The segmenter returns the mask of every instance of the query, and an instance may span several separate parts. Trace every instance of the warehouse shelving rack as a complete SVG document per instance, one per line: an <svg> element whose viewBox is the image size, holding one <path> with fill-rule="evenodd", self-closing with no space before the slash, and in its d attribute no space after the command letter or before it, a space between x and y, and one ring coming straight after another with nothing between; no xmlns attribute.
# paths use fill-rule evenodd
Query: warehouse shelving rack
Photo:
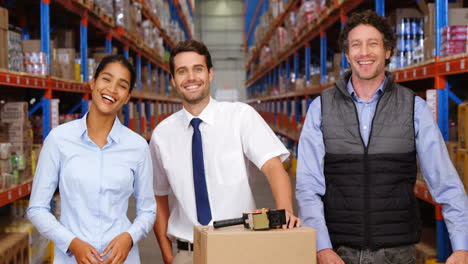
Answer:
<svg viewBox="0 0 468 264"><path fill-rule="evenodd" d="M247 102L254 106L261 103L266 104L266 111L259 111L277 134L284 136L297 145L300 133L294 124L286 128L278 125L290 121L304 122L306 110L314 97L318 95L324 90L335 84L326 82L327 42L326 30L339 20L342 28L347 19L346 14L363 4L364 0L335 0L330 8L323 11L320 17L313 23L307 26L295 41L293 45L284 49L282 53L273 56L275 59L256 72L252 72L252 65L258 61L260 50L272 38L274 30L282 24L288 12L301 1L297 0L285 0L285 10L268 29L267 33L257 46L257 50L246 63L246 85L248 97ZM393 71L395 81L401 83L420 80L433 79L433 89L429 89L435 96L435 116L443 136L447 142L449 134L449 99L459 105L462 101L456 94L451 91L451 78L458 74L468 73L468 54L449 57L440 57L441 29L448 24L448 0L435 0L435 58L421 64L397 69ZM291 78L291 67L296 78L299 76L299 64L301 59L304 64L304 76L306 83L310 83L310 73L311 55L310 42L318 37L320 38L320 61L321 74L320 83L311 83L301 90L288 91L288 86L285 93L270 95L264 95L267 88L276 85L279 79L279 75L285 75L286 81ZM434 202L425 183L418 180L415 186L414 193L420 199L434 205L437 234L437 262L443 262L449 257L449 239L441 211L441 205ZM244 44L246 48L254 44L252 33L258 24L258 17L268 9L268 1L260 0L244 0L245 6ZM381 16L385 16L385 0L375 0L374 7L377 13ZM347 63L343 53L342 56L341 71L347 68ZM303 50L303 59L298 55Z"/></svg>
<svg viewBox="0 0 468 264"><path fill-rule="evenodd" d="M92 26L94 30L104 35L103 42L107 53L111 53L113 40L123 46L123 53L128 59L131 52L135 54L135 65L137 76L137 83L132 94L132 101L136 102L139 113L140 124L146 124L146 115L151 128L154 128L155 124L165 118L176 109L176 105L180 105L180 100L170 94L169 82L170 78L168 63L164 58L156 54L143 44L142 40L137 38L132 32L127 32L124 28L116 26L112 19L96 12L96 8L91 0L40 0L40 22L41 50L47 54L47 61L50 66L50 14L51 2L80 18L80 36L81 72L84 82L71 81L51 76L43 76L0 69L0 85L5 92L16 87L43 91L43 98L30 109L29 116L42 107L43 135L44 139L51 130L51 101L54 92L66 92L72 94L80 94L82 99L73 106L68 113L79 111L83 114L87 111L90 92L88 80L87 58L88 40L88 27ZM142 59L146 60L148 72L154 67L159 73L163 73L166 80L165 94L156 94L154 89L150 92L142 91L141 67ZM6 190L0 190L0 207L4 206L30 194L32 186L32 179ZM189 8L189 15L193 18L193 7L190 0L164 0L169 3L171 19L177 21L185 33L186 38L191 38L193 34L181 9L179 1L187 1ZM143 0L130 0L142 4L142 15L151 20L160 31L163 38L166 53L175 46L168 33L162 26L157 16L153 15ZM125 115L125 125L141 134L148 139L152 131L146 131L145 127L135 128L127 104L124 109ZM152 116L150 104L153 102L163 104L160 116L156 117ZM8 8L15 1L8 1L4 6ZM159 84L159 80L151 84L156 88ZM22 39L29 39L29 35L25 33ZM144 110L145 114L141 114Z"/></svg>

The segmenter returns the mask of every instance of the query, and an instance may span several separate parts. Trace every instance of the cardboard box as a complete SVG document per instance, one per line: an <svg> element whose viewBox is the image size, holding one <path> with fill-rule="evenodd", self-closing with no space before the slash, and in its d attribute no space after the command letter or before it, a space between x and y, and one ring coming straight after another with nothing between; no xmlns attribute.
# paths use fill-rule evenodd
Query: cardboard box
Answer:
<svg viewBox="0 0 468 264"><path fill-rule="evenodd" d="M56 29L58 30L54 30L52 39L53 38L57 44L57 48L63 48L74 49L76 43L75 38L74 31L70 29Z"/></svg>
<svg viewBox="0 0 468 264"><path fill-rule="evenodd" d="M94 58L97 65L100 63L103 58L110 55L111 54L105 53L94 53L93 55L93 59Z"/></svg>
<svg viewBox="0 0 468 264"><path fill-rule="evenodd" d="M4 69L8 69L8 31L0 28L0 68Z"/></svg>
<svg viewBox="0 0 468 264"><path fill-rule="evenodd" d="M64 48L58 48L60 49L56 49L57 55L57 63L59 64L60 70L60 77L66 79L70 80L74 80L75 78L75 51L74 49Z"/></svg>
<svg viewBox="0 0 468 264"><path fill-rule="evenodd" d="M422 12L419 9L415 8L397 8L389 15L387 21L388 19L389 24L394 26L403 18L422 18L423 16Z"/></svg>
<svg viewBox="0 0 468 264"><path fill-rule="evenodd" d="M457 166L456 168L460 178L465 187L465 191L468 192L468 153L464 150L459 149L457 153Z"/></svg>
<svg viewBox="0 0 468 264"><path fill-rule="evenodd" d="M449 26L464 25L468 25L468 8L452 8L448 10L448 24Z"/></svg>
<svg viewBox="0 0 468 264"><path fill-rule="evenodd" d="M467 149L468 130L467 129L468 110L468 106L467 102L463 102L462 104L458 105L458 146L462 149Z"/></svg>
<svg viewBox="0 0 468 264"><path fill-rule="evenodd" d="M7 234L0 234L0 256L2 256L2 263L19 263L17 264L29 263L29 239L27 233L11 233Z"/></svg>
<svg viewBox="0 0 468 264"><path fill-rule="evenodd" d="M241 263L270 264L280 264L289 263L300 264L305 263L312 264L316 264L316 232L313 228L304 227L289 229L277 229L265 231L259 231L245 230L243 226L236 226L213 230L215 229L211 226L196 226L194 229L194 264L236 264Z"/></svg>
<svg viewBox="0 0 468 264"><path fill-rule="evenodd" d="M1 7L0 8L0 29L8 30L9 18L8 11L9 10Z"/></svg>
<svg viewBox="0 0 468 264"><path fill-rule="evenodd" d="M427 36L424 40L424 60L429 60L435 57L435 40L434 35L429 35L431 36Z"/></svg>
<svg viewBox="0 0 468 264"><path fill-rule="evenodd" d="M456 142L447 141L445 142L446 144L447 150L451 160L455 168L457 167L457 159L458 143Z"/></svg>
<svg viewBox="0 0 468 264"><path fill-rule="evenodd" d="M23 53L32 52L41 52L41 40L39 39L34 39L32 40L24 40L22 41L22 45ZM51 50L55 48L55 43L52 39L50 42L50 48Z"/></svg>
<svg viewBox="0 0 468 264"><path fill-rule="evenodd" d="M435 34L435 7L434 3L428 3L427 6L428 13L424 15L424 35L426 36L426 40L429 36L432 40L434 38ZM424 47L426 50L426 45Z"/></svg>

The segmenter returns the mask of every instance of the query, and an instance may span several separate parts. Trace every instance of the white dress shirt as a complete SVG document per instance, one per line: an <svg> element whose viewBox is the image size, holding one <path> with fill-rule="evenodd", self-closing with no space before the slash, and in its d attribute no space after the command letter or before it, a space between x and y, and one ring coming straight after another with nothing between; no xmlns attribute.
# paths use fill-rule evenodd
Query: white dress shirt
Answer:
<svg viewBox="0 0 468 264"><path fill-rule="evenodd" d="M252 107L243 103L218 102L210 97L210 102L198 117L203 121L200 125L200 129L202 136L205 174L212 216L212 221L241 217L242 213L256 208L249 183L247 165L247 159L251 161L260 169L269 159L279 156L283 162L289 155L288 151L262 118ZM183 108L161 122L155 129L152 135L150 146L154 172L154 191L156 196L174 195L174 202L171 206L168 227L168 237L193 241L193 226L198 225L193 178L192 157L192 141L193 129L189 122L194 117Z"/></svg>

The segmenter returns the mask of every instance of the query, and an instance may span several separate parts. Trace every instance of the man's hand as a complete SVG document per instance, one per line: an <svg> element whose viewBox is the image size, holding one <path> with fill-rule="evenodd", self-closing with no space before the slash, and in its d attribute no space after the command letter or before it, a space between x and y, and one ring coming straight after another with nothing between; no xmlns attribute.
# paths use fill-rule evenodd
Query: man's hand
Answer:
<svg viewBox="0 0 468 264"><path fill-rule="evenodd" d="M299 227L301 226L301 222L299 218L295 216L293 216L295 215L288 210L285 210L286 214L286 224L281 227L284 228L290 228Z"/></svg>
<svg viewBox="0 0 468 264"><path fill-rule="evenodd" d="M468 251L464 250L460 250L453 252L451 256L447 259L446 264L468 264Z"/></svg>
<svg viewBox="0 0 468 264"><path fill-rule="evenodd" d="M327 248L329 249L324 249L318 252L317 253L318 264L345 264L343 260L331 249Z"/></svg>
<svg viewBox="0 0 468 264"><path fill-rule="evenodd" d="M69 249L73 254L77 263L80 264L97 264L102 262L103 261L101 257L94 247L87 243L77 238L74 238L70 244Z"/></svg>
<svg viewBox="0 0 468 264"><path fill-rule="evenodd" d="M101 257L102 257L106 256L110 251L110 254L108 258L104 261L104 264L118 264L123 263L126 259L131 248L133 243L132 238L128 232L124 232L113 239L109 244L101 255Z"/></svg>

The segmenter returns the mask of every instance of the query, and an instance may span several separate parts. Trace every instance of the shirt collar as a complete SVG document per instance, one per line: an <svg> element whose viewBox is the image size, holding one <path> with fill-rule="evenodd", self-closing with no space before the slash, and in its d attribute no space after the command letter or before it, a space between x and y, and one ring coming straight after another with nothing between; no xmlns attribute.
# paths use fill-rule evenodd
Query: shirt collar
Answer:
<svg viewBox="0 0 468 264"><path fill-rule="evenodd" d="M208 104L203 110L198 117L199 118L205 123L209 125L213 125L214 123L214 118L215 110L216 112L215 106L218 102L211 97ZM190 123L192 119L196 117L197 116L194 116L190 113L184 108L183 109L183 113L184 118L183 119L184 126L187 130L190 126Z"/></svg>
<svg viewBox="0 0 468 264"><path fill-rule="evenodd" d="M122 125L118 117L116 116L112 127L110 132L108 136L109 142L110 144L110 141L120 143L120 138L122 127ZM90 140L87 133L87 126L86 121L88 113L86 113L79 121L79 131L78 131L81 138L85 138L89 140Z"/></svg>
<svg viewBox="0 0 468 264"><path fill-rule="evenodd" d="M352 84L351 78L349 78L347 85L347 90L348 92L354 100L358 101L359 100L363 100L359 98L355 92L354 88ZM373 96L371 100L372 101L381 96L384 90L385 84L387 80L387 77L385 77L385 78L378 88L378 89Z"/></svg>

